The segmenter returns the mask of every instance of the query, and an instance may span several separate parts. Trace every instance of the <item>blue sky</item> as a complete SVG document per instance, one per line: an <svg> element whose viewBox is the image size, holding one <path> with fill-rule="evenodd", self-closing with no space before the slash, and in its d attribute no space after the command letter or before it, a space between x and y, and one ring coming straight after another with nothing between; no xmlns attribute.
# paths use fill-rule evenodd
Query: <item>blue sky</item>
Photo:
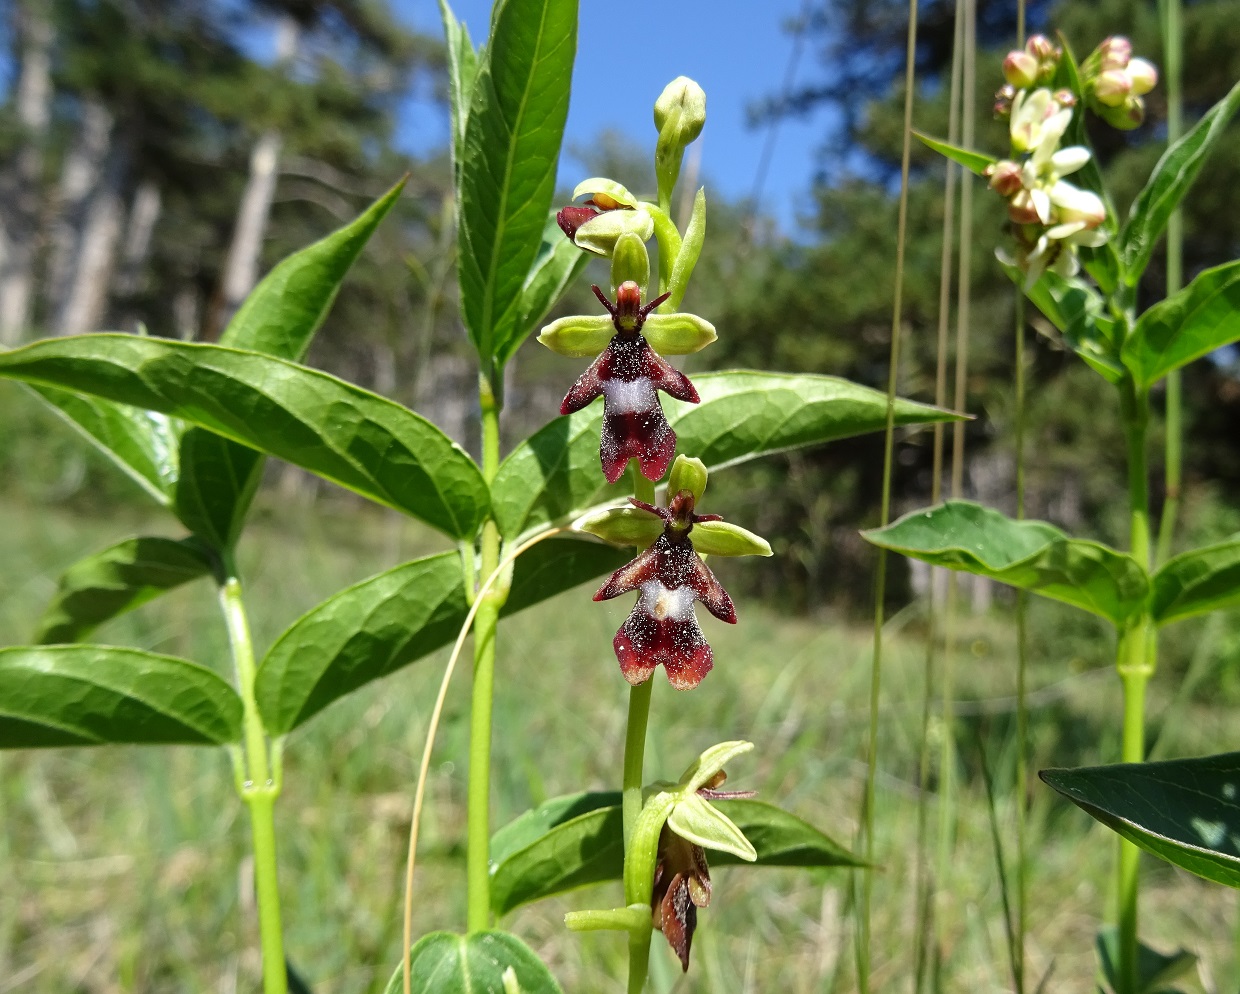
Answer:
<svg viewBox="0 0 1240 994"><path fill-rule="evenodd" d="M665 84L678 75L687 75L701 83L708 96L708 122L702 136L702 175L709 186L732 200L751 195L768 130L746 127L746 108L754 102L781 93L794 42L782 26L801 12L805 0L581 0L578 58L566 134L566 145L584 144L605 128L615 128L637 139L652 155L655 137L651 106ZM796 212L804 206L824 128L823 114L806 119L783 121L779 127L760 202L764 211L775 216L786 233L793 234ZM447 115L424 101L407 111L401 143L415 152L447 142ZM396 15L426 32L439 32L438 0L392 0ZM486 0L453 0L455 15L466 23L476 44L486 36L491 4ZM818 73L812 45L805 45L795 78L802 83ZM565 163L563 181L570 186L580 177L580 165L570 160Z"/></svg>

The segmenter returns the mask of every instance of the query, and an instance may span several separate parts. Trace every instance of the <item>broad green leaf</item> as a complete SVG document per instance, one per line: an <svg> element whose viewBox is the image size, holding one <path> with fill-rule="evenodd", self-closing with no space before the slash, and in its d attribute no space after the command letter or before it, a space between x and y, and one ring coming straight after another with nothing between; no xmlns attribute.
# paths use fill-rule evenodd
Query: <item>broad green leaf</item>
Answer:
<svg viewBox="0 0 1240 994"><path fill-rule="evenodd" d="M405 184L404 178L351 223L279 262L248 296L220 338L220 345L300 362L326 316L347 273L381 220L398 199ZM181 473L175 489L174 509L184 526L219 550L231 548L239 536L251 501L261 479L264 460L257 452L199 428L191 428L183 437L180 452Z"/></svg>
<svg viewBox="0 0 1240 994"><path fill-rule="evenodd" d="M437 931L423 937L410 949L411 989L419 994L527 994L561 994L561 988L539 958L520 939L508 933L493 930L472 933L467 936ZM385 994L403 994L403 964L399 964L385 990ZM504 976L510 969L509 980Z"/></svg>
<svg viewBox="0 0 1240 994"><path fill-rule="evenodd" d="M1033 286L1025 289L1026 296L1063 334L1065 343L1092 368L1110 382L1117 384L1123 380L1125 369L1119 359L1115 339L1114 320L1107 316L1104 301L1097 291L1078 279L1067 279L1052 271L1046 271ZM1024 275L1016 266L1004 265L1005 271L1017 286L1023 287Z"/></svg>
<svg viewBox="0 0 1240 994"><path fill-rule="evenodd" d="M461 153L477 67L478 55L473 45L466 25L458 21L446 0L440 0L439 6L445 33L448 75L448 100L452 132L450 145L454 166L454 173L459 174Z"/></svg>
<svg viewBox="0 0 1240 994"><path fill-rule="evenodd" d="M884 429L886 416L886 394L836 377L733 371L694 376L701 403L695 406L663 397L663 408L678 437L677 450L700 458L711 472L763 455ZM597 403L582 411L553 421L515 448L502 464L491 489L494 513L502 535L512 537L549 524L571 521L603 501L623 499L633 491L623 480L610 488L601 479L598 448L603 406ZM894 409L897 426L957 420L958 414L898 398Z"/></svg>
<svg viewBox="0 0 1240 994"><path fill-rule="evenodd" d="M622 816L619 793L613 792L575 794L551 800L526 813L496 833L491 844L492 908L497 917L523 904L591 884L623 879ZM707 855L711 864L816 867L855 867L861 865L850 852L798 817L771 805L756 800L737 799L712 802L745 835L758 854L754 865L731 853L712 851Z"/></svg>
<svg viewBox="0 0 1240 994"><path fill-rule="evenodd" d="M304 357L312 339L326 317L348 271L379 224L402 194L406 179L402 179L353 221L278 263L249 294L221 336L220 346L262 353L298 362Z"/></svg>
<svg viewBox="0 0 1240 994"><path fill-rule="evenodd" d="M986 169L998 161L995 157L955 146L933 138L921 132L914 131L914 135L926 146L977 175L983 175Z"/></svg>
<svg viewBox="0 0 1240 994"><path fill-rule="evenodd" d="M86 645L0 648L0 749L116 743L151 744L228 744L240 739L242 703L231 686L211 670L183 659L126 648Z"/></svg>
<svg viewBox="0 0 1240 994"><path fill-rule="evenodd" d="M251 502L261 480L264 461L261 453L202 428L190 427L182 436L180 451L181 474L174 491L174 512L185 527L216 550L232 549L240 534Z"/></svg>
<svg viewBox="0 0 1240 994"><path fill-rule="evenodd" d="M506 363L530 334L540 325L551 308L585 268L589 256L564 235L556 220L555 213L551 212L547 218L538 254L522 288L513 333L495 351L501 365Z"/></svg>
<svg viewBox="0 0 1240 994"><path fill-rule="evenodd" d="M1120 835L1154 855L1214 882L1240 888L1240 752L1214 756L1152 763L1114 765L1088 768L1043 770L1039 775L1049 785Z"/></svg>
<svg viewBox="0 0 1240 994"><path fill-rule="evenodd" d="M212 566L205 549L194 540L176 540L159 537L138 537L125 540L75 563L60 578L55 596L39 623L36 639L41 643L64 643L81 641L101 623L151 600L168 590L210 573Z"/></svg>
<svg viewBox="0 0 1240 994"><path fill-rule="evenodd" d="M1188 286L1150 308L1141 315L1123 345L1122 358L1138 383L1149 387L1171 372L1224 346L1240 340L1240 259L1202 272Z"/></svg>
<svg viewBox="0 0 1240 994"><path fill-rule="evenodd" d="M1137 994L1180 994L1170 989L1169 985L1193 972L1197 963L1197 956L1189 951L1182 948L1169 955L1159 952L1138 939L1137 974ZM1118 973L1116 966L1119 960L1119 947L1118 930L1112 925L1099 930L1095 943L1103 975L1111 991L1119 991Z"/></svg>
<svg viewBox="0 0 1240 994"><path fill-rule="evenodd" d="M997 511L968 501L952 501L930 509L911 512L885 528L862 533L873 544L934 565L982 576L1079 607L1119 625L1142 609L1148 595L1148 580L1144 569L1130 556L1092 541L1068 538L1062 531L1042 521L1015 521Z"/></svg>
<svg viewBox="0 0 1240 994"><path fill-rule="evenodd" d="M409 513L457 539L472 538L487 514L487 488L475 463L434 425L398 404L326 374L282 359L215 346L116 334L102 334L44 340L0 355L0 376L69 389L171 415L307 469L379 503Z"/></svg>
<svg viewBox="0 0 1240 994"><path fill-rule="evenodd" d="M1183 553L1172 558L1161 567L1152 578L1151 611L1156 624L1164 624L1216 610L1240 605L1240 536L1234 536L1223 542Z"/></svg>
<svg viewBox="0 0 1240 994"><path fill-rule="evenodd" d="M1240 83L1237 83L1221 100L1210 109L1194 127L1163 154L1146 184L1133 203L1119 240L1120 250L1126 271L1125 278L1130 286L1135 286L1143 273L1171 215L1179 205L1240 105Z"/></svg>
<svg viewBox="0 0 1240 994"><path fill-rule="evenodd" d="M577 35L577 0L501 0L492 16L491 36L478 63L464 136L459 189L459 273L463 315L472 340L485 365L511 348L511 340L525 330L518 327L523 287L539 249L555 185L556 171L566 116Z"/></svg>
<svg viewBox="0 0 1240 994"><path fill-rule="evenodd" d="M166 507L170 506L178 477L178 428L163 415L94 397L83 396L53 387L35 386L31 389L72 427L105 455L156 501Z"/></svg>
<svg viewBox="0 0 1240 994"><path fill-rule="evenodd" d="M289 627L269 650L257 673L256 694L268 730L277 735L287 733L340 697L370 681L386 675L454 641L467 614L460 556L452 552L415 560L355 584L321 603ZM550 539L531 548L516 561L510 593L501 615L511 614L620 566L629 556L592 541L577 539Z"/></svg>

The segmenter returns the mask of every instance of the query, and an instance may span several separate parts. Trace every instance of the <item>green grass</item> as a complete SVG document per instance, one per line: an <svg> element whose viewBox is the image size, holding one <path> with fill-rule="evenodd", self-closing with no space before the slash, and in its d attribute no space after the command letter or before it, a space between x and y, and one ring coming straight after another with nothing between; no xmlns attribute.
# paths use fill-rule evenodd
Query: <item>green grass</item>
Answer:
<svg viewBox="0 0 1240 994"><path fill-rule="evenodd" d="M245 861L249 834L224 753L213 750L106 748L3 754L0 762L0 992L248 991L257 989L257 927ZM289 955L318 994L379 991L399 959L400 893L413 782L429 710L445 659L442 652L340 702L291 736L277 817ZM759 748L730 771L732 786L753 787L847 843L853 836L865 770L859 761L867 718L868 639L864 626L830 619L792 619L743 600L736 629L705 620L717 667L697 692L679 695L657 673L647 778L674 777L702 748L724 738L752 738ZM609 645L628 604L592 604L584 587L501 627L495 747L494 813L498 824L548 796L579 789L618 786L627 692ZM729 869L716 873L714 904L703 916L688 978L662 949L655 957L654 990L805 993L852 990L850 936L843 873ZM957 653L962 789L954 871L937 900L944 991L998 991L1010 986L976 736L982 737L996 779L1000 824L1011 840L1014 653L1005 621L966 619ZM264 647L296 616L341 586L431 548L425 536L394 518L339 505L291 513L267 498L241 556L257 642ZM912 891L918 787L916 776L923 648L916 619L907 612L894 622L882 706L873 964L876 991L907 990L914 929ZM1031 823L1030 974L1036 981L1054 964L1048 991L1092 990L1094 933L1106 906L1113 837L1034 781ZM1106 668L1108 637L1068 609L1040 604L1035 612L1033 750L1037 766L1098 762L1116 755L1117 682ZM123 511L101 521L13 499L0 502L0 645L26 640L62 569L82 554L138 531L176 534L165 520ZM451 691L429 790L415 909L416 931L462 927L468 673ZM1187 945L1207 958L1215 982L1231 979L1232 894L1150 860L1143 935L1159 948ZM522 909L503 922L546 957L568 992L622 991L623 943L605 932L570 937L561 926L565 909L617 904L618 885ZM98 639L189 656L226 671L226 644L211 585L204 580L101 629ZM1234 748L1231 707L1196 701L1168 728L1167 756ZM1156 678L1150 713L1158 715L1173 693Z"/></svg>

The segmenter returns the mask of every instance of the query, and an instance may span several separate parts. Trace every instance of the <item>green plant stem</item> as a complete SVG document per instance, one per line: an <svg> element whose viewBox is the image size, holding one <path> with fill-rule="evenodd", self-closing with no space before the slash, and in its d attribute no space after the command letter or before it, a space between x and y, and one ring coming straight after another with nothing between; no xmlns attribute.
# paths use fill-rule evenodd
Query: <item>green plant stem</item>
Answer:
<svg viewBox="0 0 1240 994"><path fill-rule="evenodd" d="M269 765L267 738L255 697L256 666L251 636L236 568L229 555L225 562L226 578L219 589L220 602L228 633L238 689L243 705L244 779L241 785L241 796L250 813L256 891L261 943L264 994L287 994L287 982L278 887L274 804L282 786L275 752Z"/></svg>
<svg viewBox="0 0 1240 994"><path fill-rule="evenodd" d="M622 800L623 838L627 861L635 825L643 807L642 791L644 776L644 756L653 682L653 676L641 684L630 688L623 763ZM630 934L628 990L630 994L638 994L644 987L648 973L650 933L640 934L636 932ZM653 504L655 499L655 484L637 472L633 496L646 503Z"/></svg>
<svg viewBox="0 0 1240 994"><path fill-rule="evenodd" d="M485 930L490 925L489 872L489 811L494 682L495 642L499 610L505 597L502 590L493 589L485 594L474 623L474 661L471 709L466 861L467 869L467 927L470 932ZM488 484L494 479L499 467L499 425L500 405L490 379L484 375L480 381L482 440L482 473ZM483 526L480 546L479 575L485 579L498 568L501 553L499 533L493 520Z"/></svg>
<svg viewBox="0 0 1240 994"><path fill-rule="evenodd" d="M1015 994L1024 994L1025 941L1027 914L1026 808L1028 767L1027 659L1027 592L1017 591L1016 610L1017 669L1016 697L1017 723L1016 808L1016 891L1014 933L1015 955L1013 960ZM1015 368L1014 373L1016 518L1022 521L1025 517L1025 447L1026 393L1025 356L1025 296L1018 287L1015 299ZM1021 35L1023 40L1024 3L1020 7Z"/></svg>
<svg viewBox="0 0 1240 994"><path fill-rule="evenodd" d="M1117 668L1122 681L1124 705L1121 760L1125 762L1144 761L1145 729L1145 689L1154 668L1156 647L1151 619L1144 613L1129 624L1121 634L1117 648ZM1147 391L1129 382L1123 385L1122 409L1127 447L1130 514L1130 553L1147 570L1150 565L1149 485L1146 452L1149 405ZM1127 840L1120 839L1117 866L1117 918L1119 945L1118 968L1119 994L1137 994L1138 961L1139 849Z"/></svg>
<svg viewBox="0 0 1240 994"><path fill-rule="evenodd" d="M1178 517L1182 484L1182 387L1181 370L1177 369L1167 375L1165 407L1165 497L1158 534L1156 563L1161 564L1171 557L1176 522ZM1167 99L1167 136L1169 144L1178 140L1183 133L1181 0L1160 0L1164 44L1164 71ZM1183 242L1182 212L1177 210L1169 217L1166 232L1166 293L1168 298L1183 286L1182 264Z"/></svg>

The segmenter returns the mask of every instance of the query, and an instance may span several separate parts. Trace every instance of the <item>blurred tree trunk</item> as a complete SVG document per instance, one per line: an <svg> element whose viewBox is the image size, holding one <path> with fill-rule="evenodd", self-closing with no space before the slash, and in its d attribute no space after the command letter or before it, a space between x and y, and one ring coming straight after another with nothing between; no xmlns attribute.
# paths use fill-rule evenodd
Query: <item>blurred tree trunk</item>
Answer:
<svg viewBox="0 0 1240 994"><path fill-rule="evenodd" d="M78 251L79 243L93 192L100 182L112 140L113 116L103 104L92 98L85 98L81 105L79 128L64 161L51 218L51 256L44 289L48 315L56 316L64 311Z"/></svg>
<svg viewBox="0 0 1240 994"><path fill-rule="evenodd" d="M50 66L53 37L48 0L26 0L16 6L16 21L19 38L21 67L17 85L17 114L23 133L12 172L5 176L2 201L3 223L0 227L0 344L13 345L31 320L44 144L50 118L52 93Z"/></svg>
<svg viewBox="0 0 1240 994"><path fill-rule="evenodd" d="M210 322L210 335L215 338L226 326L256 282L264 233L266 229L277 180L282 137L278 129L270 128L260 135L251 152L249 174L238 212L224 270L218 307ZM277 65L287 66L295 56L299 32L298 24L291 16L280 17L277 28L276 51Z"/></svg>
<svg viewBox="0 0 1240 994"><path fill-rule="evenodd" d="M138 320L132 312L134 299L145 288L147 264L151 249L154 231L162 206L162 197L160 189L151 179L145 179L138 185L129 211L121 255L121 264L116 283L116 292L125 309L121 327L127 330Z"/></svg>
<svg viewBox="0 0 1240 994"><path fill-rule="evenodd" d="M124 217L124 192L130 169L132 142L127 135L111 143L99 180L88 199L82 225L70 266L66 288L59 307L53 316L52 327L57 334L70 335L99 330L106 317L108 295L117 258Z"/></svg>

